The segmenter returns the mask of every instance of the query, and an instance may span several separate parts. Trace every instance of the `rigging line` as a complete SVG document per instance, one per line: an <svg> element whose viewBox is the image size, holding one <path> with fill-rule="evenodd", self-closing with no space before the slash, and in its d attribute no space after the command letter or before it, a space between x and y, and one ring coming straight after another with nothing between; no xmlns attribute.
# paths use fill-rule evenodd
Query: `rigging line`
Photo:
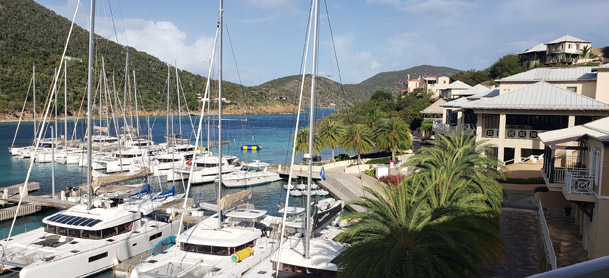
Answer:
<svg viewBox="0 0 609 278"><path fill-rule="evenodd" d="M328 11L327 2L328 1L324 0L324 3L327 17L330 35L332 42L332 46L335 58L338 74L343 100L346 104L346 94L343 81L338 59L336 48L336 46L334 38L333 31L330 20L330 16ZM347 115L347 119L349 125L350 122L350 117ZM349 114L349 110L348 109L346 114Z"/></svg>
<svg viewBox="0 0 609 278"><path fill-rule="evenodd" d="M32 77L28 86L28 87L22 110L21 109L21 114L19 120L14 136L10 149L12 149L14 145L17 135L24 112L27 102L29 94L33 81L33 75Z"/></svg>
<svg viewBox="0 0 609 278"><path fill-rule="evenodd" d="M305 33L303 49L301 56L301 62L299 72L299 76L305 72L305 66L302 65L306 63L306 54L308 50L309 38L310 26L311 20L311 16L309 16L307 25L307 29ZM288 161L288 157L290 154L290 148L289 142L292 142L292 134L290 131L288 143L288 148L286 148L286 154L284 162L287 166ZM293 126L295 125L295 119L297 114L300 110L299 109L300 103L296 108L296 113L293 113L290 125ZM304 76L300 84L301 87L304 86ZM298 97L298 90L296 90L294 95ZM300 126L296 126L295 129L298 130ZM310 10L310 14L312 14L312 7ZM311 8L312 6L313 0L311 0ZM299 90L302 91L302 89ZM296 134L293 135L296 136Z"/></svg>
<svg viewBox="0 0 609 278"><path fill-rule="evenodd" d="M120 44L118 38L118 36L115 23L114 20L113 11L111 5L110 0L108 0L108 4L110 12L112 24L114 31L116 42L118 44Z"/></svg>
<svg viewBox="0 0 609 278"><path fill-rule="evenodd" d="M118 1L119 9L119 11L123 27L123 30L126 31L126 29L124 19L122 12L122 8L120 2L122 1ZM125 39L126 43L125 45L127 46L129 45L128 36L125 35ZM126 35L126 32L125 33Z"/></svg>
<svg viewBox="0 0 609 278"><path fill-rule="evenodd" d="M226 29L229 42L233 59L235 63L235 64L240 86L241 85L243 85L240 75L237 63L236 57L234 51L232 42L229 30L227 24L225 24Z"/></svg>
<svg viewBox="0 0 609 278"><path fill-rule="evenodd" d="M324 0L324 4L326 12L328 23L330 35L332 41L332 45L334 53L337 68L341 90L342 96L346 104L346 94L344 89L344 85L342 79L342 77L338 60L332 28L326 0ZM359 162L357 165L359 174L360 184L362 188L363 197L367 195L364 189L364 185L363 180L361 177L360 164L359 166ZM350 109L347 109L346 114L347 112L347 124L350 124Z"/></svg>
<svg viewBox="0 0 609 278"><path fill-rule="evenodd" d="M8 248L12 231L13 231L17 216L23 200L24 194L23 190L27 190L28 184L33 167L34 159L31 159L29 165L28 170L21 194L17 205L16 212L13 218L9 231L8 235L6 239L5 248ZM73 29L80 1L78 0L75 11L66 40L60 61L59 68L63 65L64 59L68 46ZM53 85L49 93L49 104L46 109L43 119L42 123L42 127L44 127L50 108L50 99L52 98L55 86L56 86L58 76L54 76ZM33 156L37 155L39 144L42 137L42 131L37 135L38 137L34 149ZM3 258L7 255L4 252L2 256Z"/></svg>

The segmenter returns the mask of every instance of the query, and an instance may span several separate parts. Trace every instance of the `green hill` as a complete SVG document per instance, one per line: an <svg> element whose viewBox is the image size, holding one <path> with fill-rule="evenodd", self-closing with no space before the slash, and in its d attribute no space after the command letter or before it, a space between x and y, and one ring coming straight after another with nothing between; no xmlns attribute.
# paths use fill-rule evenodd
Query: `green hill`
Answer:
<svg viewBox="0 0 609 278"><path fill-rule="evenodd" d="M69 20L30 0L0 0L0 113L13 113L20 110L32 75L32 65L36 64L37 74L37 99L39 110L44 104L45 98L49 91L54 70L58 65L70 25ZM326 107L333 103L339 106L350 106L362 100L368 100L376 90L385 90L396 94L403 87L409 73L412 77L429 74L450 76L459 71L451 68L427 66L419 66L400 71L380 73L358 84L347 84L343 86L336 82L325 78L318 79L318 105ZM256 111L265 111L265 107L286 107L296 102L300 84L300 76L288 76L251 87L243 86L229 82L224 83L224 96L231 102L226 107L257 107ZM140 107L146 110L162 111L166 108L167 72L167 65L157 58L129 47L130 69L135 70ZM75 25L66 56L83 58L83 62L68 62L68 110L71 115L78 110L86 88L86 73L88 50L88 31ZM111 83L114 76L119 98L122 98L124 85L124 71L127 48L96 35L95 78L94 84L97 89L102 57L104 58L107 77ZM197 93L202 93L207 78L181 70L179 74L190 109L195 111L197 104ZM172 69L171 91L175 91L174 69ZM59 104L62 112L63 94L59 94ZM307 93L310 80L305 85ZM216 82L212 82L212 88L217 86Z"/></svg>

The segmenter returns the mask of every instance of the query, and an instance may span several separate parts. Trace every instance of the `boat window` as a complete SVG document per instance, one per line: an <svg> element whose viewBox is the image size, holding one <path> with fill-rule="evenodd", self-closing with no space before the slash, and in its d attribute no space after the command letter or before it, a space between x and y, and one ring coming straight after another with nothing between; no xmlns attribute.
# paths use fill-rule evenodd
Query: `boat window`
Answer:
<svg viewBox="0 0 609 278"><path fill-rule="evenodd" d="M209 246L205 245L201 245L186 243L181 243L181 245L180 249L183 251L204 254L208 254L222 256L228 256L233 253L229 252L235 249L234 248L224 247Z"/></svg>
<svg viewBox="0 0 609 278"><path fill-rule="evenodd" d="M158 232L160 233L157 233L149 237L149 241L151 241L162 236L162 232Z"/></svg>
<svg viewBox="0 0 609 278"><path fill-rule="evenodd" d="M129 232L132 230L133 222L128 222L123 224L113 227L102 230L93 231L62 227L46 224L44 228L45 232L52 233L63 236L68 236L76 238L95 239L99 239L112 237L121 234ZM95 221L101 221L100 219Z"/></svg>
<svg viewBox="0 0 609 278"><path fill-rule="evenodd" d="M245 172L249 171L249 167L247 166L242 166L240 170L240 171L244 171Z"/></svg>
<svg viewBox="0 0 609 278"><path fill-rule="evenodd" d="M48 233L56 233L56 227L52 225L46 224L45 227L44 231Z"/></svg>
<svg viewBox="0 0 609 278"><path fill-rule="evenodd" d="M81 236L80 237L81 230L77 229L68 229L68 236L76 238L80 238Z"/></svg>
<svg viewBox="0 0 609 278"><path fill-rule="evenodd" d="M59 227L57 227L56 233L59 235L66 236L67 234L67 228Z"/></svg>
<svg viewBox="0 0 609 278"><path fill-rule="evenodd" d="M258 168L252 167L249 169L249 172L257 172L260 170Z"/></svg>
<svg viewBox="0 0 609 278"><path fill-rule="evenodd" d="M89 263L99 260L108 256L108 252L103 252L105 253L101 253L97 255L89 257L88 261Z"/></svg>

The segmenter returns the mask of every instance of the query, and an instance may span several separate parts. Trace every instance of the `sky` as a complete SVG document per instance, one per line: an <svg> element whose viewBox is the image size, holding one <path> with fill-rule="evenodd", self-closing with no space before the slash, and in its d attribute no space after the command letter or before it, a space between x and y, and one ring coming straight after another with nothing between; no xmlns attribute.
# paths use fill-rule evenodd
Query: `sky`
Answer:
<svg viewBox="0 0 609 278"><path fill-rule="evenodd" d="M420 65L446 66L462 70L487 68L503 55L520 53L540 43L546 43L567 34L592 42L592 47L609 46L609 18L605 13L609 8L609 1L602 0L379 0L320 0L318 71L320 75L348 84L361 82L381 72L401 70ZM214 0L199 1L189 0L162 1L158 0L97 0L95 32L107 38L148 53L188 71L207 76L217 24L219 2ZM300 73L311 0L224 0L223 79L246 85L258 85L277 78ZM78 0L34 0L42 5L71 20L74 14ZM80 26L88 29L90 0L81 0L76 22ZM309 58L307 73L312 68Z"/></svg>

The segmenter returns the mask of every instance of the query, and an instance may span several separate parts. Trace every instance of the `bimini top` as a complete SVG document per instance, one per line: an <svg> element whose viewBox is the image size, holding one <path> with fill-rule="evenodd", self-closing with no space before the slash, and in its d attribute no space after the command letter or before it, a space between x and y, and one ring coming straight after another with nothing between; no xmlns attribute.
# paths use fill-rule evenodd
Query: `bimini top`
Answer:
<svg viewBox="0 0 609 278"><path fill-rule="evenodd" d="M310 259L305 259L301 251L304 248L302 239L295 248L291 248L286 243L286 248L282 248L279 260L282 264L286 264L309 268L332 271L337 271L337 266L333 261L344 248L345 248L346 244L341 243L326 239L318 238L314 238L310 240ZM270 260L275 261L277 260L276 255L272 255Z"/></svg>
<svg viewBox="0 0 609 278"><path fill-rule="evenodd" d="M226 227L217 230L217 217L211 217L189 229L179 236L178 241L193 244L220 247L237 247L257 239L263 234L259 229L242 229Z"/></svg>

